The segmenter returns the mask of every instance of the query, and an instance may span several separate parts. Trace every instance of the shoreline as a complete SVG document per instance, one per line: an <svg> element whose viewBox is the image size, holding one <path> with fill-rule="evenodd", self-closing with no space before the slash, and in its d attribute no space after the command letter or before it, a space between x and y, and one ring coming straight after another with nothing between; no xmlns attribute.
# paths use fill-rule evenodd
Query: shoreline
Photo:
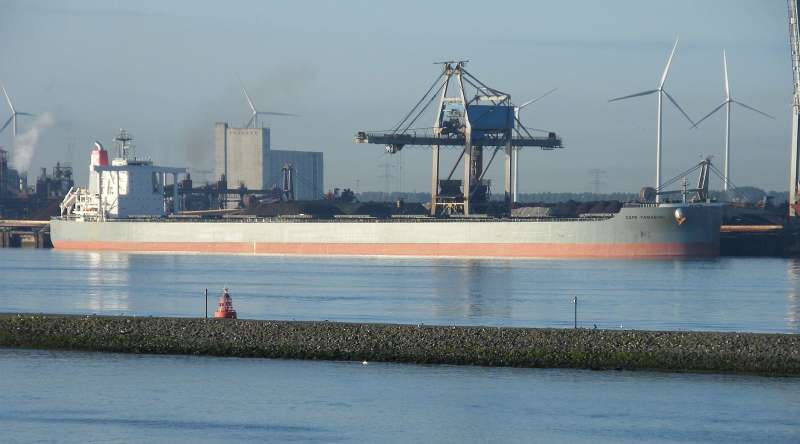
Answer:
<svg viewBox="0 0 800 444"><path fill-rule="evenodd" d="M781 334L680 331L605 330L352 323L320 321L223 320L190 318L34 314L0 314L0 347L152 354L197 355L294 359L464 365L540 368L574 368L604 370L646 370L678 372L758 374L772 376L800 376L800 335Z"/></svg>

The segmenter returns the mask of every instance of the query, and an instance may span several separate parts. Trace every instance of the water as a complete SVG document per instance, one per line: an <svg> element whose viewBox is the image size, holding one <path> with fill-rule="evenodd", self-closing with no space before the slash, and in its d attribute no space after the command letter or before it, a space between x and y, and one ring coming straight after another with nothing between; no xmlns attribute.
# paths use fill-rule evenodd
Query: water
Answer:
<svg viewBox="0 0 800 444"><path fill-rule="evenodd" d="M399 365L227 358L146 356L0 349L0 428L3 442L147 442L426 442L705 443L800 443L800 379L621 372Z"/></svg>
<svg viewBox="0 0 800 444"><path fill-rule="evenodd" d="M573 322L573 297L577 296L579 325L586 327L679 330L709 330L800 333L800 260L771 258L722 258L710 260L643 261L386 259L382 258L286 258L263 256L144 254L19 249L0 249L0 312L84 313L183 316L204 316L203 288L210 288L209 304L212 311L221 287L229 286L241 318L282 319L547 327L571 327Z"/></svg>
<svg viewBox="0 0 800 444"><path fill-rule="evenodd" d="M146 356L0 349L0 442L436 442L673 443L800 442L800 379L686 374L428 366L173 356ZM258 256L138 254L18 249L0 250L0 312L28 312L203 316L202 288L210 288L212 306L221 287L230 286L236 307L243 318L561 327L572 326L573 297L578 296L579 324L586 327L711 330L800 333L800 260L743 258L669 261L537 261L322 258L285 258Z"/></svg>

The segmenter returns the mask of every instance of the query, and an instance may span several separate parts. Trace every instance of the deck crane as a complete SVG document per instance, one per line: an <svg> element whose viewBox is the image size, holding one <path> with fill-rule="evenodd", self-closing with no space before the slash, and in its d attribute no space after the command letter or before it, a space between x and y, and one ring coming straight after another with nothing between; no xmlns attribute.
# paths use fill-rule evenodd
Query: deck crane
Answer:
<svg viewBox="0 0 800 444"><path fill-rule="evenodd" d="M800 213L798 190L798 181L800 178L800 159L798 155L798 149L800 149L800 52L800 30L798 27L798 11L797 0L788 0L789 38L791 54L793 74L792 130L791 147L790 179L789 196L789 217L791 221L796 221Z"/></svg>
<svg viewBox="0 0 800 444"><path fill-rule="evenodd" d="M710 201L710 176L712 172L729 187L735 190L736 187L727 180L723 172L720 172L713 164L710 156L704 159L696 165L680 173L662 184L656 191L660 195L671 195L678 194L682 195L683 202L705 202ZM697 171L698 173L697 188L688 188L688 176ZM668 190L669 187L680 182L678 181L683 180L683 190ZM690 199L688 196L694 192L694 197Z"/></svg>
<svg viewBox="0 0 800 444"><path fill-rule="evenodd" d="M466 60L440 62L442 71L424 95L392 130L379 132L358 131L354 142L385 145L388 154L395 154L407 146L431 146L432 153L431 215L460 213L466 215L474 213L488 202L489 188L488 181L484 181L484 174L500 150L505 152L504 175L504 192L507 214L511 212L513 173L512 164L515 148L536 147L547 150L562 148L562 140L553 132L548 132L547 137L534 137L516 116L510 95L488 86L465 69ZM440 147L462 147L461 153L446 179L440 180ZM437 104L433 128L413 128L415 123L435 100ZM463 181L451 180L452 176L462 159L464 164ZM494 148L488 162L484 165L484 148ZM475 93L470 99L465 84L475 89Z"/></svg>

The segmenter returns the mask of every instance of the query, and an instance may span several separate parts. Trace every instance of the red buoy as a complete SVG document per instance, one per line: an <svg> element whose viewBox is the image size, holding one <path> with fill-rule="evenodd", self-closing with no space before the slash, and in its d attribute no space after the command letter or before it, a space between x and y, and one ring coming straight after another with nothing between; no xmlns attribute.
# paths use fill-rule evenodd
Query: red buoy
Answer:
<svg viewBox="0 0 800 444"><path fill-rule="evenodd" d="M232 305L232 300L227 288L224 288L222 294L218 303L218 308L214 314L214 318L220 318L235 319L237 318L237 314Z"/></svg>

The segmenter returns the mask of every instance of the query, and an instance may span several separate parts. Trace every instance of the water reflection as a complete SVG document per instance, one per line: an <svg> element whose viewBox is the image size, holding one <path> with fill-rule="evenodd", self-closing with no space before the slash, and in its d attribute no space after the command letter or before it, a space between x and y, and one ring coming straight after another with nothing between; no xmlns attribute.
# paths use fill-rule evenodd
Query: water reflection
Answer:
<svg viewBox="0 0 800 444"><path fill-rule="evenodd" d="M471 319L477 320L487 318L502 319L509 319L512 313L511 298L514 286L513 269L508 263L490 262L479 260L462 260L444 265L435 264L431 267L434 279L434 289L436 300L433 309L433 316L456 320Z"/></svg>
<svg viewBox="0 0 800 444"><path fill-rule="evenodd" d="M214 295L224 283L234 286L234 301L243 317L259 319L325 319L351 321L554 327L572 325L574 296L579 296L578 323L617 328L623 320L626 328L716 330L800 333L800 259L726 258L713 261L649 262L645 261L517 261L471 260L301 259L251 256L135 254L22 249L0 249L0 310L11 312L87 313L175 316L201 316L204 308L203 288L208 287Z"/></svg>
<svg viewBox="0 0 800 444"><path fill-rule="evenodd" d="M87 286L88 290L85 302L77 301L78 309L83 304L92 312L104 312L108 311L119 312L129 312L129 296L130 265L129 261L130 255L126 253L106 252L84 252Z"/></svg>
<svg viewBox="0 0 800 444"><path fill-rule="evenodd" d="M787 261L788 290L787 297L787 309L785 317L787 324L787 329L795 333L800 332L800 259L792 258Z"/></svg>

